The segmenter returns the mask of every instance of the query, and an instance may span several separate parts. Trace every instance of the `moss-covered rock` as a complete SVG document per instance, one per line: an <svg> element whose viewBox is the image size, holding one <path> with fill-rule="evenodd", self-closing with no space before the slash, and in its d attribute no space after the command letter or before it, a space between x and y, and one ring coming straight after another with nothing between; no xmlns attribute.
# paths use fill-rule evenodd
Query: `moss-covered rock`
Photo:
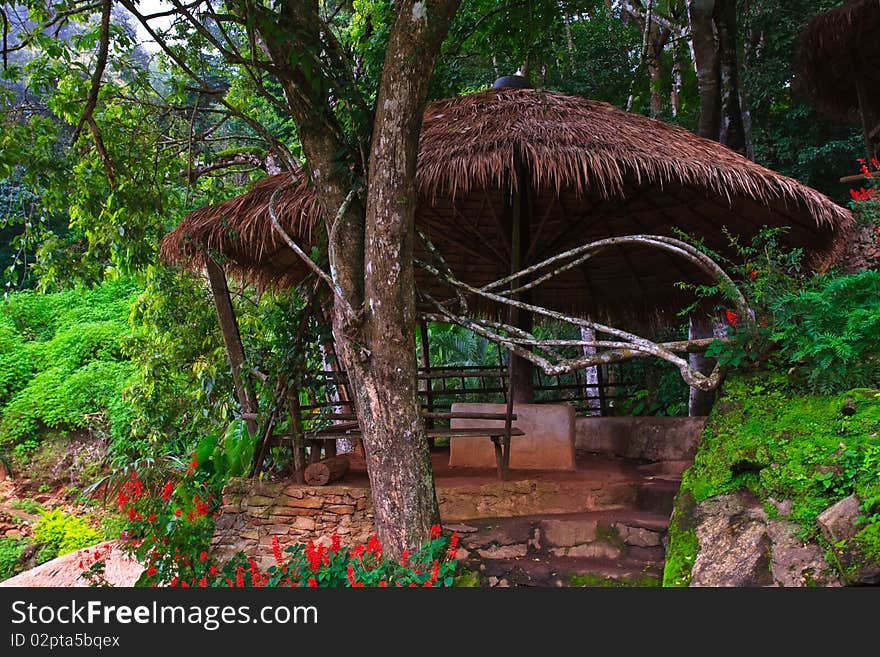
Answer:
<svg viewBox="0 0 880 657"><path fill-rule="evenodd" d="M815 519L825 508L854 493L861 502L860 533L866 546L860 553L878 555L871 550L874 527L880 519L880 390L859 389L831 396L806 393L792 384L784 373L764 372L747 375L736 375L729 377L707 422L692 466L685 472L671 522L664 579L664 586L688 586L691 572L699 550L694 513L696 505L715 496L747 490L754 495L770 519L784 517L793 524L804 542L831 548L820 532Z"/></svg>

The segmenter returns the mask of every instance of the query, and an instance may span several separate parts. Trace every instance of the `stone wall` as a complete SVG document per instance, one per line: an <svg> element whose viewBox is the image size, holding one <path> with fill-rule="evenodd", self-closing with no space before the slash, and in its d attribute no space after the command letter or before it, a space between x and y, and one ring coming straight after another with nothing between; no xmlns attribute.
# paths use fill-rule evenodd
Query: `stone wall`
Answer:
<svg viewBox="0 0 880 657"><path fill-rule="evenodd" d="M329 542L333 532L338 533L345 544L364 543L373 532L372 510L369 489L342 485L320 486L306 486L287 483L260 483L244 478L230 480L224 490L223 504L212 544L215 555L222 560L241 550L267 565L274 562L271 544L272 536L277 536L282 549L292 544L312 540Z"/></svg>
<svg viewBox="0 0 880 657"><path fill-rule="evenodd" d="M706 421L706 417L576 417L575 422L575 446L581 451L609 454L629 458L651 461L687 461L693 459L700 436Z"/></svg>

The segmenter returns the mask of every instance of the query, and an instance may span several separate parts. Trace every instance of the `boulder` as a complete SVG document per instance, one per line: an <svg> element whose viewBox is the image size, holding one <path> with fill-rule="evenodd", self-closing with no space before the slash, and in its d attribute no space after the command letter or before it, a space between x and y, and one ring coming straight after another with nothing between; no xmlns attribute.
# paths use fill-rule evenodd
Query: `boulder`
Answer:
<svg viewBox="0 0 880 657"><path fill-rule="evenodd" d="M771 541L767 531L767 516L757 504L750 504L737 495L724 495L702 502L697 509L699 523L695 529L700 547L692 571L690 587L727 587L768 586L773 584L770 568Z"/></svg>
<svg viewBox="0 0 880 657"><path fill-rule="evenodd" d="M852 538L859 530L855 523L860 513L860 503L856 495L850 495L824 510L816 519L823 536L831 543L835 543L839 541Z"/></svg>
<svg viewBox="0 0 880 657"><path fill-rule="evenodd" d="M777 520L768 522L768 534L772 542L771 571L774 581L778 586L789 587L807 587L811 586L832 587L840 587L841 583L825 560L822 549L818 546L804 541L798 537L799 527L793 523Z"/></svg>

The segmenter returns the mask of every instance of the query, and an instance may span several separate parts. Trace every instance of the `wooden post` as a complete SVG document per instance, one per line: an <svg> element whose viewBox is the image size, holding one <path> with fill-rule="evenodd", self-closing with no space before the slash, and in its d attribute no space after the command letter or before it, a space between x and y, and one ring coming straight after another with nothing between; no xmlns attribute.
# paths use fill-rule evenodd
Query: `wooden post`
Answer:
<svg viewBox="0 0 880 657"><path fill-rule="evenodd" d="M419 321L420 339L420 365L426 374L430 373L429 337L427 324L427 320L423 319ZM426 404L426 409L428 413L434 413L434 400L432 386L432 381L430 377L426 377L423 381L420 381L420 386L425 394ZM425 419L425 425L426 429L434 429L434 420L431 416ZM435 445L435 438L429 435L428 440L429 448L433 449Z"/></svg>
<svg viewBox="0 0 880 657"><path fill-rule="evenodd" d="M688 411L689 416L707 416L711 410L715 396L714 391L703 392L690 387ZM689 318L689 333L688 338L692 340L701 338L714 337L714 328L712 318L697 309ZM689 366L705 374L711 373L713 366L711 360L701 353L691 353L689 357Z"/></svg>
<svg viewBox="0 0 880 657"><path fill-rule="evenodd" d="M511 273L515 273L524 267L529 248L530 227L529 182L520 154L516 151L515 158L516 191L511 190L512 197L510 211L511 235L510 242L511 246L510 261ZM534 399L533 367L532 363L514 354L509 354L511 366L509 371L514 401L521 403L532 403ZM531 333L533 326L532 313L509 307L510 324ZM531 291L515 295L515 299L528 303L531 301ZM515 278L511 283L511 289L518 287L525 282Z"/></svg>
<svg viewBox="0 0 880 657"><path fill-rule="evenodd" d="M288 393L288 402L290 415L291 433L293 437L293 450L294 472L295 480L301 484L304 482L305 458L305 452L303 436L302 419L301 411L299 402L298 391L293 391Z"/></svg>
<svg viewBox="0 0 880 657"><path fill-rule="evenodd" d="M225 275L223 268L209 256L205 260L211 291L231 369L235 391L244 417L249 418L245 420L249 434L253 437L257 434L256 416L258 408L255 394L247 379L242 372L242 366L245 360L244 350Z"/></svg>

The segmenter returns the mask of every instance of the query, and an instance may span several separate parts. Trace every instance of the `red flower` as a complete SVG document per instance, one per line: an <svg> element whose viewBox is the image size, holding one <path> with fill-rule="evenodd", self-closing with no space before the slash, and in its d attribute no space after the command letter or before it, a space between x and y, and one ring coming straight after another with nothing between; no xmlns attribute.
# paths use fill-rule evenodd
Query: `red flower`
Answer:
<svg viewBox="0 0 880 657"><path fill-rule="evenodd" d="M434 560L432 566L430 581L437 581L439 574L439 564L438 560Z"/></svg>
<svg viewBox="0 0 880 657"><path fill-rule="evenodd" d="M205 576L202 576L199 581L199 586L203 588L207 587L207 581Z"/></svg>
<svg viewBox="0 0 880 657"><path fill-rule="evenodd" d="M128 509L128 515L129 521L133 521L136 519L137 515L136 509L132 506L131 505Z"/></svg>
<svg viewBox="0 0 880 657"><path fill-rule="evenodd" d="M208 556L206 551L202 551L199 556L200 561L206 561Z"/></svg>
<svg viewBox="0 0 880 657"><path fill-rule="evenodd" d="M739 321L737 313L731 310L726 310L725 313L728 324L734 327L737 327Z"/></svg>
<svg viewBox="0 0 880 657"><path fill-rule="evenodd" d="M129 499L121 490L117 494L117 504L120 509L124 507L128 503Z"/></svg>
<svg viewBox="0 0 880 657"><path fill-rule="evenodd" d="M347 568L347 578L349 582L352 587L356 586L357 582L355 578L353 567L350 564Z"/></svg>
<svg viewBox="0 0 880 657"><path fill-rule="evenodd" d="M400 557L400 565L405 567L408 563L409 557L409 553L407 549L404 549Z"/></svg>
<svg viewBox="0 0 880 657"><path fill-rule="evenodd" d="M378 586L381 588L386 588L387 586L387 582L383 580L379 582Z"/></svg>
<svg viewBox="0 0 880 657"><path fill-rule="evenodd" d="M147 568L146 572L147 576L151 576L155 574L157 571L155 567L151 565Z"/></svg>
<svg viewBox="0 0 880 657"><path fill-rule="evenodd" d="M164 486L162 490L162 497L164 501L169 502L170 498L173 488L172 482L169 480Z"/></svg>
<svg viewBox="0 0 880 657"><path fill-rule="evenodd" d="M281 549L277 535L273 535L271 540L271 544L273 553L277 566L281 567L283 562Z"/></svg>
<svg viewBox="0 0 880 657"><path fill-rule="evenodd" d="M367 545L367 550L375 555L379 555L381 552L381 544L377 536L378 535L373 534L368 540Z"/></svg>
<svg viewBox="0 0 880 657"><path fill-rule="evenodd" d="M449 547L451 550L456 548L458 544L459 540L459 537L456 531L451 535L450 539L450 543Z"/></svg>
<svg viewBox="0 0 880 657"><path fill-rule="evenodd" d="M157 517L153 514L151 514L147 517L147 521L149 522L153 522L156 518Z"/></svg>
<svg viewBox="0 0 880 657"><path fill-rule="evenodd" d="M752 281L753 280L757 277L758 273L758 269L754 269L749 273L749 277Z"/></svg>
<svg viewBox="0 0 880 657"><path fill-rule="evenodd" d="M236 586L242 589L245 585L244 580L244 571L243 567L239 566L236 571Z"/></svg>
<svg viewBox="0 0 880 657"><path fill-rule="evenodd" d="M341 546L341 538L335 531L331 537L331 550L335 552L340 550Z"/></svg>
<svg viewBox="0 0 880 657"><path fill-rule="evenodd" d="M423 586L426 587L433 587L433 583L432 580L428 579L430 580L426 580Z"/></svg>
<svg viewBox="0 0 880 657"><path fill-rule="evenodd" d="M866 201L871 200L875 193L876 189L866 189L862 187L857 190L855 189L850 189L850 194L854 201Z"/></svg>
<svg viewBox="0 0 880 657"><path fill-rule="evenodd" d="M189 588L189 584L184 580L181 580L180 584L182 588Z"/></svg>
<svg viewBox="0 0 880 657"><path fill-rule="evenodd" d="M442 529L440 524L435 524L431 527L430 531L430 534L432 538L438 538L441 534Z"/></svg>
<svg viewBox="0 0 880 657"><path fill-rule="evenodd" d="M318 583L316 579L313 577L309 577L308 580L308 587L313 588L318 587Z"/></svg>
<svg viewBox="0 0 880 657"><path fill-rule="evenodd" d="M180 517L182 513L182 509L179 508L175 510L174 515L178 517Z"/></svg>
<svg viewBox="0 0 880 657"><path fill-rule="evenodd" d="M212 576L216 574L217 572L217 568L215 565L211 565L208 570L208 574Z"/></svg>
<svg viewBox="0 0 880 657"><path fill-rule="evenodd" d="M187 512L187 516L186 516L189 521L193 521L195 518L195 516L192 510L191 510Z"/></svg>

